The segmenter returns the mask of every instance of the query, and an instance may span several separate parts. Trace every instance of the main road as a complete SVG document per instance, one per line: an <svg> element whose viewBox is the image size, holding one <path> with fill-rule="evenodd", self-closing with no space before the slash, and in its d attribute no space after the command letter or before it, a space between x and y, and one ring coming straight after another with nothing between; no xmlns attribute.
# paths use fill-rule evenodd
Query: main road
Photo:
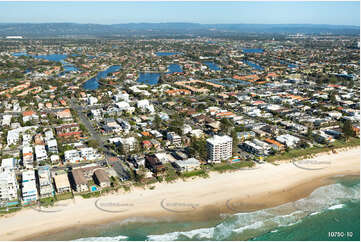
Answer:
<svg viewBox="0 0 361 242"><path fill-rule="evenodd" d="M115 153L106 146L104 137L100 135L99 134L94 128L86 115L83 114L84 109L82 106L77 103L77 101L72 98L70 100L69 98L70 107L76 111L78 115L80 122L85 125L85 126L89 132L92 138L93 139L97 141L100 147L104 153L107 164L111 166L117 173L119 177L123 180L128 180L130 177L129 173L120 159L118 158L116 153Z"/></svg>

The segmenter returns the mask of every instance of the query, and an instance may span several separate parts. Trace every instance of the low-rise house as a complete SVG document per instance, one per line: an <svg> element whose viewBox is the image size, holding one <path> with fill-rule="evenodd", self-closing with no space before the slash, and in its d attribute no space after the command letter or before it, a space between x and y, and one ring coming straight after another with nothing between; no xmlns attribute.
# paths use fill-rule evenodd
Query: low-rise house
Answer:
<svg viewBox="0 0 361 242"><path fill-rule="evenodd" d="M174 161L181 169L182 172L186 172L195 170L199 168L201 163L196 159L194 158L191 158L183 160L178 160Z"/></svg>
<svg viewBox="0 0 361 242"><path fill-rule="evenodd" d="M182 141L181 137L179 135L174 132L168 132L167 135L167 140L169 140L170 141L172 145L179 146L181 145Z"/></svg>
<svg viewBox="0 0 361 242"><path fill-rule="evenodd" d="M110 185L110 180L108 174L102 169L98 169L94 171L94 175L93 175L95 183L101 187L109 187Z"/></svg>
<svg viewBox="0 0 361 242"><path fill-rule="evenodd" d="M80 161L81 159L80 154L78 150L68 150L64 152L64 156L65 162L75 163Z"/></svg>
<svg viewBox="0 0 361 242"><path fill-rule="evenodd" d="M148 155L146 156L145 157L145 167L152 171L154 173L158 173L164 171L165 169L164 165L163 165L155 155Z"/></svg>
<svg viewBox="0 0 361 242"><path fill-rule="evenodd" d="M281 135L277 137L276 138L277 141L288 146L288 147L293 148L300 142L300 139L296 137L289 134L283 134L285 135Z"/></svg>
<svg viewBox="0 0 361 242"><path fill-rule="evenodd" d="M330 135L321 130L316 130L318 131L313 131L312 133L315 140L320 143L330 143L335 141L335 139Z"/></svg>
<svg viewBox="0 0 361 242"><path fill-rule="evenodd" d="M23 117L23 122L26 123L26 122L34 120L35 121L39 120L39 117L35 111L26 111L22 113Z"/></svg>
<svg viewBox="0 0 361 242"><path fill-rule="evenodd" d="M98 157L97 153L95 149L90 147L86 147L88 148L82 148L81 147L80 152L82 159L87 160L96 160Z"/></svg>
<svg viewBox="0 0 361 242"><path fill-rule="evenodd" d="M62 137L80 137L81 133L79 126L77 123L73 123L69 124L66 124L59 126L55 128L57 136Z"/></svg>
<svg viewBox="0 0 361 242"><path fill-rule="evenodd" d="M91 119L93 119L97 121L100 121L102 118L102 110L100 109L93 109L91 110L90 111L90 115L89 115Z"/></svg>
<svg viewBox="0 0 361 242"><path fill-rule="evenodd" d="M48 140L47 143L47 149L49 153L52 153L57 154L58 152L58 147L56 139L50 139L52 140Z"/></svg>
<svg viewBox="0 0 361 242"><path fill-rule="evenodd" d="M56 112L56 115L58 119L68 120L72 120L72 115L70 109L64 109L64 110Z"/></svg>
<svg viewBox="0 0 361 242"><path fill-rule="evenodd" d="M35 148L35 153L36 161L39 162L43 161L47 159L48 159L47 153L44 145L36 145Z"/></svg>
<svg viewBox="0 0 361 242"><path fill-rule="evenodd" d="M1 168L5 169L14 170L18 169L19 164L17 163L19 163L17 159L13 158L6 158L8 159L3 159L1 163Z"/></svg>
<svg viewBox="0 0 361 242"><path fill-rule="evenodd" d="M81 169L74 169L72 170L73 186L73 190L80 192L89 191L87 179L85 177Z"/></svg>
<svg viewBox="0 0 361 242"><path fill-rule="evenodd" d="M26 168L33 168L34 157L33 152L33 148L30 146L24 146L22 150L23 158L23 166Z"/></svg>
<svg viewBox="0 0 361 242"><path fill-rule="evenodd" d="M272 147L273 149L277 151L281 151L285 149L284 145L272 139L267 138L266 140L265 138L265 142L269 143Z"/></svg>
<svg viewBox="0 0 361 242"><path fill-rule="evenodd" d="M54 173L53 175L54 183L56 190L57 193L60 193L71 192L71 188L68 177L67 173L63 172L65 173Z"/></svg>

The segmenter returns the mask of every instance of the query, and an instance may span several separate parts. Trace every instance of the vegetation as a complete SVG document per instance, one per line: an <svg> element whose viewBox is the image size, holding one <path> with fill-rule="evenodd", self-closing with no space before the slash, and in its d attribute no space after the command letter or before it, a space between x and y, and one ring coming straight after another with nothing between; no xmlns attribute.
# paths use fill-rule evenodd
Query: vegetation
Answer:
<svg viewBox="0 0 361 242"><path fill-rule="evenodd" d="M266 161L270 162L274 162L280 160L291 160L297 158L304 158L315 155L319 153L332 151L335 149L350 147L359 146L361 141L357 138L350 138L348 141L344 140L337 140L330 145L322 147L319 147L315 146L303 149L292 149L283 153L270 156L266 158Z"/></svg>

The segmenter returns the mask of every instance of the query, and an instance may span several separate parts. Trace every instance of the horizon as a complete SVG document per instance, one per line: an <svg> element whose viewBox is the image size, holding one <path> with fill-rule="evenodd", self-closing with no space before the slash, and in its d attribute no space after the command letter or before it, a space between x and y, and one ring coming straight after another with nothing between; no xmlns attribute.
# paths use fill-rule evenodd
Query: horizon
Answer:
<svg viewBox="0 0 361 242"><path fill-rule="evenodd" d="M279 24L269 23L262 24L256 23L212 23L208 24L208 23L186 22L136 22L114 23L110 24L96 23L87 23L67 22L0 22L0 26L2 24L69 24L90 25L107 25L105 26L116 25L137 24L189 24L210 25L310 25L331 26L341 26L356 27L360 27L360 25L337 24L321 24L301 23L294 23L290 24L284 23Z"/></svg>
<svg viewBox="0 0 361 242"><path fill-rule="evenodd" d="M103 25L149 23L188 23L211 24L272 24L276 25L287 24L299 24L360 26L360 2L240 2L129 2L85 2L0 2L1 15L0 18L0 23L5 24L27 23L31 24L50 23L100 24Z"/></svg>

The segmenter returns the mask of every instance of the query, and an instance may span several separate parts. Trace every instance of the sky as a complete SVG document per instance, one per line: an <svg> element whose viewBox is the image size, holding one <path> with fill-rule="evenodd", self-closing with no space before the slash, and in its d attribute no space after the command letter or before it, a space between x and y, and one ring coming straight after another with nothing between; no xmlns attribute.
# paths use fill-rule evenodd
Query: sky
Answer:
<svg viewBox="0 0 361 242"><path fill-rule="evenodd" d="M31 23L58 22L86 23L103 24L132 23L139 23L150 22L154 23L165 22L188 22L205 24L228 23L273 24L321 24L344 25L353 25L360 26L360 2L248 2L132 2L84 2L0 2L0 23L12 23L24 22Z"/></svg>

